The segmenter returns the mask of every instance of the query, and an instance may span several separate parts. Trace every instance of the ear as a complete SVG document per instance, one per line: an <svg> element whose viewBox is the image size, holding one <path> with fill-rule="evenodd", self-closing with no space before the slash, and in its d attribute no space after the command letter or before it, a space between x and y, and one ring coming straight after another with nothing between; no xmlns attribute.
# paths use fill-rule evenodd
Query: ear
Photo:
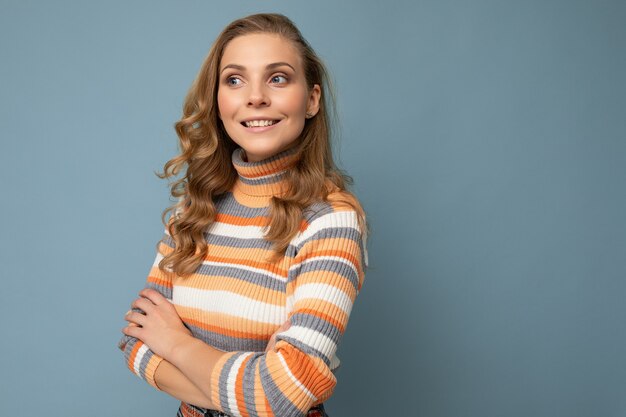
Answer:
<svg viewBox="0 0 626 417"><path fill-rule="evenodd" d="M316 84L309 90L309 96L306 111L307 113L312 115L311 117L317 114L319 110L319 104L321 97L321 90L320 85Z"/></svg>

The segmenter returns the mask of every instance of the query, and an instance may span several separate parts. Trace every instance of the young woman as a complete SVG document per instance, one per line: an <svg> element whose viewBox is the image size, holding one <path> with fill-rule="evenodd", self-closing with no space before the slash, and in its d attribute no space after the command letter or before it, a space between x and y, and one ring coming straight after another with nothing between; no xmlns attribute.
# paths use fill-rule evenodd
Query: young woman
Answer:
<svg viewBox="0 0 626 417"><path fill-rule="evenodd" d="M331 396L337 382L334 373L341 361L335 355L356 298L362 286L367 263L365 214L357 199L345 187L352 179L336 168L331 154L327 76L324 65L290 20L279 14L256 14L230 23L217 38L185 100L183 116L176 124L181 153L166 163L161 178L183 175L172 184L171 193L180 201L163 212L165 231L146 285L124 318L129 322L120 343L129 369L155 387L182 401L178 416L327 416L322 403Z"/></svg>

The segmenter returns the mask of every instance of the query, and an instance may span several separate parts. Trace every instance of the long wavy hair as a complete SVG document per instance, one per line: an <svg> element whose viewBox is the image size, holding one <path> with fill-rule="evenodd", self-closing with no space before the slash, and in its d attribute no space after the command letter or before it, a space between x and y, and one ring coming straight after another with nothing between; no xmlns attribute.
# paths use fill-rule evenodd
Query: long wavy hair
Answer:
<svg viewBox="0 0 626 417"><path fill-rule="evenodd" d="M317 201L330 201L347 204L357 212L362 233L369 233L364 210L358 200L346 187L354 180L335 166L331 146L331 116L335 116L335 102L328 74L324 64L290 19L282 15L265 13L252 15L233 21L224 29L213 44L184 100L182 118L174 124L179 140L179 154L165 163L163 173L156 173L162 179L175 177L182 172L182 177L170 182L171 194L179 202L162 211L162 220L175 244L175 248L160 261L159 268L164 271L171 271L180 276L188 276L194 272L206 256L208 246L203 233L215 220L217 212L213 198L231 190L238 176L231 159L233 151L239 147L228 135L218 115L217 96L219 85L219 70L224 49L235 38L244 35L262 33L276 34L293 43L301 55L306 79L309 89L318 84L321 90L319 110L315 116L306 120L302 133L295 143L297 164L286 173L285 180L287 185L285 195L271 197L269 209L269 223L264 238L272 243L272 254L268 262L274 261L283 255L293 237L299 232L304 208ZM173 213L166 223L166 217L169 212Z"/></svg>

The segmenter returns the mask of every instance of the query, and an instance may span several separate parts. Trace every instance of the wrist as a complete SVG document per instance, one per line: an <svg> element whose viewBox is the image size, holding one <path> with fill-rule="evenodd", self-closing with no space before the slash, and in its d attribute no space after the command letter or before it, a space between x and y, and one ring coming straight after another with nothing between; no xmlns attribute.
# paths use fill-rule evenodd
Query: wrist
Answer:
<svg viewBox="0 0 626 417"><path fill-rule="evenodd" d="M179 367L182 359L187 355L189 351L199 340L189 334L181 333L176 338L172 344L170 350L166 359L175 366Z"/></svg>

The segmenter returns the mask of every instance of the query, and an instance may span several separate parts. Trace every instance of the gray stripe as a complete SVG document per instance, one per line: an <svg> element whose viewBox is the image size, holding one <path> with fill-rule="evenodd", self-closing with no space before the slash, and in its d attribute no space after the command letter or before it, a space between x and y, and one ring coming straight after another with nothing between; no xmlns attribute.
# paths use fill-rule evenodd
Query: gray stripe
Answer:
<svg viewBox="0 0 626 417"><path fill-rule="evenodd" d="M258 178L252 179L240 176L240 182L251 185L272 184L282 181L286 176L286 171L281 171L283 172L278 173L274 176L269 178Z"/></svg>
<svg viewBox="0 0 626 417"><path fill-rule="evenodd" d="M234 266L222 266L201 264L196 271L197 274L212 276L216 275L220 278L225 277L235 278L241 281L247 282L266 288L285 293L286 289L285 288L287 277L277 278L270 276L262 272L256 272L244 269Z"/></svg>
<svg viewBox="0 0 626 417"><path fill-rule="evenodd" d="M338 345L342 334L336 326L323 319L311 314L301 312L297 312L290 317L290 321L292 325L297 326L305 327L320 333L329 338L336 344Z"/></svg>
<svg viewBox="0 0 626 417"><path fill-rule="evenodd" d="M240 238L233 236L225 236L212 234L207 232L203 235L208 244L223 246L227 246L235 248L250 248L271 249L272 243L262 238Z"/></svg>
<svg viewBox="0 0 626 417"><path fill-rule="evenodd" d="M257 411L255 401L255 364L263 356L257 356L256 358L251 358L248 363L252 366L246 366L244 370L243 379L243 389L244 401L246 405L247 410L250 416L257 416Z"/></svg>
<svg viewBox="0 0 626 417"><path fill-rule="evenodd" d="M268 342L267 340L263 340L247 338L240 338L227 336L222 334L210 331L190 324L185 325L192 331L193 336L218 349L225 351L238 351L236 350L263 352L267 346Z"/></svg>
<svg viewBox="0 0 626 417"><path fill-rule="evenodd" d="M173 239L170 235L166 234L164 234L161 240L162 243L171 248L175 248L175 243Z"/></svg>
<svg viewBox="0 0 626 417"><path fill-rule="evenodd" d="M321 240L329 238L340 238L349 239L354 241L360 244L362 239L361 234L359 231L351 227L332 226L327 228L322 229L314 233L313 235L302 241L297 245L297 250L300 251L303 246L309 242L317 240Z"/></svg>
<svg viewBox="0 0 626 417"><path fill-rule="evenodd" d="M124 334L118 343L118 348L125 351L127 343L131 340L131 337L127 335Z"/></svg>
<svg viewBox="0 0 626 417"><path fill-rule="evenodd" d="M260 361L260 375L264 393L266 394L267 399L274 414L277 416L285 417L290 416L301 416L302 414L300 410L286 397L282 393L278 386L274 383L273 379L268 370L265 358Z"/></svg>
<svg viewBox="0 0 626 417"><path fill-rule="evenodd" d="M333 259L315 259L317 260L312 260L305 263L300 266L289 271L288 283L297 280L298 276L308 272L331 271L339 274L349 280L355 290L358 289L359 278L354 269L347 264L341 261Z"/></svg>
<svg viewBox="0 0 626 417"><path fill-rule="evenodd" d="M262 238L240 238L233 236L224 236L212 234L208 232L204 234L205 239L209 245L223 246L241 249L247 249L251 248L272 251L272 243ZM287 248L284 254L284 257L291 260L296 256L296 245L290 244Z"/></svg>
<svg viewBox="0 0 626 417"><path fill-rule="evenodd" d="M231 161L235 166L239 166L245 168L252 167L256 167L266 165L292 155L296 154L296 147L290 147L276 154L264 159L260 161L249 161L247 162L243 160L243 152L244 152L242 148L238 148L234 150L231 156Z"/></svg>
<svg viewBox="0 0 626 417"><path fill-rule="evenodd" d="M236 200L232 192L227 192L219 196L215 201L215 206L219 213L244 218L250 218L267 216L269 213L269 207L248 207L241 204Z"/></svg>
<svg viewBox="0 0 626 417"><path fill-rule="evenodd" d="M231 414L234 412L229 408L228 399L229 396L227 383L229 374L236 360L247 352L239 352L234 354L227 360L222 369L220 373L219 381L218 385L220 402L221 407L226 413ZM261 355L261 353L256 353L252 356L257 356ZM254 363L255 357L249 359Z"/></svg>
<svg viewBox="0 0 626 417"><path fill-rule="evenodd" d="M147 282L146 284L146 288L149 288L154 289L160 293L166 298L171 299L172 297L172 289L171 287L167 287L162 285L151 282Z"/></svg>
<svg viewBox="0 0 626 417"><path fill-rule="evenodd" d="M130 355L132 351L135 344L137 343L138 339L125 335L126 336L122 339L127 339L126 344L124 351L124 355L126 363L129 364Z"/></svg>
<svg viewBox="0 0 626 417"><path fill-rule="evenodd" d="M334 212L332 205L328 202L318 201L308 206L303 212L304 217L307 222L310 223L314 220L326 214Z"/></svg>

